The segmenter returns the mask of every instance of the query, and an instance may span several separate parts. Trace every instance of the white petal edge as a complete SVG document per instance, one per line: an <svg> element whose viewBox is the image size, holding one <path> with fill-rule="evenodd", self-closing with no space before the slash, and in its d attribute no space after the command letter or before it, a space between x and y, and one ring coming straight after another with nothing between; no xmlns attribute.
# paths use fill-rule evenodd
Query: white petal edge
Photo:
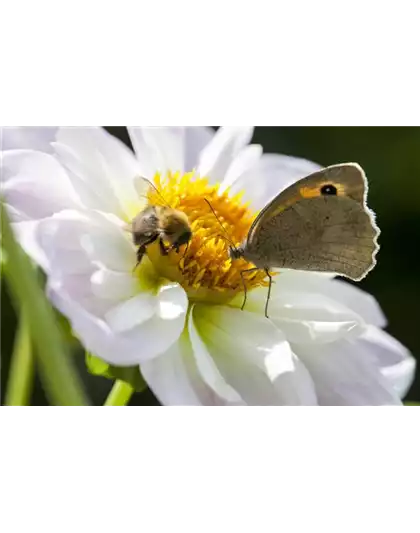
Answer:
<svg viewBox="0 0 420 533"><path fill-rule="evenodd" d="M196 306L194 306L190 314L188 322L188 330L194 358L198 369L205 383L219 396L228 402L240 402L241 398L237 391L226 382L208 351L206 346L197 330L193 317L195 313Z"/></svg>
<svg viewBox="0 0 420 533"><path fill-rule="evenodd" d="M51 279L48 284L48 296L56 307L69 319L73 329L87 350L111 364L122 366L129 366L143 363L164 352L177 341L184 328L188 304L188 300L184 290L177 284L163 285L155 296L154 312L153 316L128 330L116 331L109 326L106 321L90 313L79 304L70 298L63 286Z"/></svg>
<svg viewBox="0 0 420 533"><path fill-rule="evenodd" d="M344 339L336 342L322 345L293 344L292 347L297 356L301 359L312 376L320 405L335 406L362 406L401 405L400 399L388 382L382 375L379 369L373 362L367 350L362 347L357 341L351 341Z"/></svg>
<svg viewBox="0 0 420 533"><path fill-rule="evenodd" d="M362 317L338 301L312 289L303 290L300 286L287 284L280 273L273 285L268 307L268 313L270 321L285 334L288 342L311 343L328 343L344 337L349 338L359 337L365 330L366 324ZM268 293L268 288L262 287L253 290L248 294L245 310L264 316ZM229 304L238 308L242 306L243 296L241 293Z"/></svg>
<svg viewBox="0 0 420 533"><path fill-rule="evenodd" d="M152 391L162 404L166 405L189 406L199 406L244 405L242 401L230 403L218 396L203 380L197 368L186 328L179 339L165 352L149 361L142 363L140 367L142 374Z"/></svg>
<svg viewBox="0 0 420 533"><path fill-rule="evenodd" d="M213 129L205 125L203 121L177 120L129 120L128 132L135 151L145 177L151 179L156 172L165 173L169 171L190 172L197 167L200 154L205 147L209 144L215 134Z"/></svg>
<svg viewBox="0 0 420 533"><path fill-rule="evenodd" d="M67 171L74 187L77 191L85 206L94 209L99 209L113 213L124 219L130 219L138 199L134 185L134 178L140 174L140 166L133 152L118 139L99 127L87 127L85 128L60 128L57 133L57 141L53 145L57 156Z"/></svg>
<svg viewBox="0 0 420 533"><path fill-rule="evenodd" d="M0 132L1 150L7 150L26 149L37 150L48 153L52 153L53 151L51 144L55 139L55 137L58 127L27 127L2 127Z"/></svg>
<svg viewBox="0 0 420 533"><path fill-rule="evenodd" d="M371 354L375 362L379 367L382 374L388 381L400 398L404 398L411 386L415 377L416 361L407 348L388 333L373 326L369 326L358 342Z"/></svg>
<svg viewBox="0 0 420 533"><path fill-rule="evenodd" d="M118 219L113 219L102 213L89 210L64 210L51 217L42 220L37 227L37 240L51 264L56 276L60 272L70 272L72 268L85 271L84 265L93 265L96 269L105 268L113 271L131 273L135 263L135 249L120 225Z"/></svg>
<svg viewBox="0 0 420 533"><path fill-rule="evenodd" d="M242 149L233 161L227 171L219 192L222 193L240 179L242 175L255 167L258 163L262 155L263 149L261 145L249 145Z"/></svg>
<svg viewBox="0 0 420 533"><path fill-rule="evenodd" d="M222 126L217 131L210 142L202 151L199 158L199 162L197 170L200 176L209 178L210 183L218 182L222 182L229 168L236 157L241 151L251 140L253 133L253 127L230 127Z"/></svg>
<svg viewBox="0 0 420 533"><path fill-rule="evenodd" d="M92 292L99 298L109 299L120 298L125 300L134 296L139 289L139 280L132 273L115 271L102 267L94 272L91 277Z"/></svg>
<svg viewBox="0 0 420 533"><path fill-rule="evenodd" d="M186 367L186 351L188 348L180 338L177 342L171 345L167 351L151 360L140 365L141 372L148 385L155 395L163 405L172 406L196 406L203 405L191 383L191 378Z"/></svg>
<svg viewBox="0 0 420 533"><path fill-rule="evenodd" d="M0 157L1 169L1 187L8 204L14 208L19 214L18 218L14 217L14 221L39 219L44 218L64 209L77 208L80 204L79 199L63 167L58 163L54 157L48 154L31 150L11 150L2 153Z"/></svg>
<svg viewBox="0 0 420 533"><path fill-rule="evenodd" d="M38 239L38 228L40 221L35 220L33 221L25 221L13 224L12 227L14 233L17 240L24 250L46 273L49 269L49 261Z"/></svg>
<svg viewBox="0 0 420 533"><path fill-rule="evenodd" d="M257 163L248 171L238 175L238 179L231 184L232 195L244 190L244 201L249 201L253 209L260 210L270 201L283 190L298 180L324 167L313 162L300 158L276 154L263 154Z"/></svg>
<svg viewBox="0 0 420 533"><path fill-rule="evenodd" d="M336 302L338 308L346 309L356 315L366 323L381 327L386 326L386 319L378 303L374 297L361 289L356 285L340 279L334 279L335 274L309 272L294 270L288 270L282 269L274 279L272 289L273 297L278 293L281 299L282 291L294 291L301 294L302 298L309 293L320 296L323 299L327 299ZM264 298L264 290L258 290L254 296L260 298ZM251 300L253 297L253 291L249 295Z"/></svg>
<svg viewBox="0 0 420 533"><path fill-rule="evenodd" d="M312 380L308 372L292 352L284 336L276 327L263 317L224 306L212 306L196 305L193 310L194 324L209 355L213 360L222 376L239 394L247 405L316 405L317 401Z"/></svg>

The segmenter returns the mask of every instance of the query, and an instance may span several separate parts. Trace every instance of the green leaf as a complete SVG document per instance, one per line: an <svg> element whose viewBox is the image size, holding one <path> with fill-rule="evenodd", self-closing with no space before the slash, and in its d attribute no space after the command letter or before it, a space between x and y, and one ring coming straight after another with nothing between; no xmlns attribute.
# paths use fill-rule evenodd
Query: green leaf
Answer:
<svg viewBox="0 0 420 533"><path fill-rule="evenodd" d="M414 402L404 402L404 405L407 406L420 406L420 403Z"/></svg>
<svg viewBox="0 0 420 533"><path fill-rule="evenodd" d="M7 386L5 397L5 405L14 406L24 406L29 404L30 398L32 392L34 372L34 365L31 342L29 324L25 308L23 307L20 314L18 328L16 333Z"/></svg>
<svg viewBox="0 0 420 533"><path fill-rule="evenodd" d="M111 379L119 380L130 385L136 392L141 392L147 388L147 384L142 376L138 366L126 367L120 367L108 364L98 357L86 351L85 360L87 369L91 374Z"/></svg>
<svg viewBox="0 0 420 533"><path fill-rule="evenodd" d="M4 269L6 268L7 256L6 251L0 245L0 279L2 278L4 273Z"/></svg>
<svg viewBox="0 0 420 533"><path fill-rule="evenodd" d="M27 316L31 337L34 343L36 360L37 360L44 389L51 403L59 405L84 405L89 404L88 398L85 393L83 386L67 350L57 323L53 308L47 300L39 283L38 276L29 259L16 241L5 208L1 202L2 238L2 244L7 254L8 261L4 266L6 279L18 308L21 310L24 305Z"/></svg>

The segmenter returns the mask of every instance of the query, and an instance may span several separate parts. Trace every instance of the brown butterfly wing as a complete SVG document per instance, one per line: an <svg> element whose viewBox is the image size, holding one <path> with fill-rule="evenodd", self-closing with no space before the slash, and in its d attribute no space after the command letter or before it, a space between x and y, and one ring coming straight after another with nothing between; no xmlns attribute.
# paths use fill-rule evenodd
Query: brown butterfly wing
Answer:
<svg viewBox="0 0 420 533"><path fill-rule="evenodd" d="M297 182L279 195L259 214L250 231L245 251L246 257L258 266L289 268L304 270L335 272L355 280L362 279L374 265L379 231L374 221L372 212L366 207L366 184L363 172L359 166L354 164L346 164L329 167ZM326 189L330 192L324 195L320 192L322 187L335 187L336 194L330 194L335 189Z"/></svg>

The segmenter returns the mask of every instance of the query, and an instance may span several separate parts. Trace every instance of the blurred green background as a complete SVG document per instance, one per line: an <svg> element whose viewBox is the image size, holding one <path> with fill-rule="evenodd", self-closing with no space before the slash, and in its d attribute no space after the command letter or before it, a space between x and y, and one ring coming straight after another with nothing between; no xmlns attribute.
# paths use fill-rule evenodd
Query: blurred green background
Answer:
<svg viewBox="0 0 420 533"><path fill-rule="evenodd" d="M351 127L256 127L253 142L262 144L265 152L281 153L306 158L325 166L345 162L358 162L364 168L370 182L369 205L377 213L377 220L382 232L380 240L381 247L376 268L358 286L376 296L389 321L388 331L410 349L416 358L420 359L420 309L418 301L420 297L419 247L420 243L420 128L394 127ZM16 326L16 318L7 289L2 280L1 293L1 375L2 404ZM113 382L104 378L90 375L86 370L83 351L75 340L70 340L78 368L94 404L103 404ZM134 394L131 400L130 405L154 405L159 404L150 391ZM32 400L33 405L44 405L48 404L38 377L36 379ZM406 399L410 401L420 401L420 371ZM107 130L130 146L126 129L122 127L108 127Z"/></svg>

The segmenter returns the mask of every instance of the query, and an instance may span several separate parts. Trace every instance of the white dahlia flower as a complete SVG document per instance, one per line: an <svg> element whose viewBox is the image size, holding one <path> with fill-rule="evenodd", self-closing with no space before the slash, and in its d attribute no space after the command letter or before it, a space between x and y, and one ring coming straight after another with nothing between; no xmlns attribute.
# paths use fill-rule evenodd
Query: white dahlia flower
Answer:
<svg viewBox="0 0 420 533"><path fill-rule="evenodd" d="M408 350L382 330L386 321L375 299L353 285L324 274L295 271L279 271L276 276L269 307L269 320L263 316L268 284L263 271L249 276L246 310L241 310L243 295L240 273L247 265L244 259L231 262L220 226L204 199L209 201L235 243L243 240L255 215L270 199L293 181L321 167L311 162L281 155L262 154L262 146L249 144L254 130L250 127L221 127L216 133L208 127L133 128L129 132L135 153L101 128L74 128L4 129L2 160L2 190L19 239L26 251L46 271L48 298L68 319L86 350L115 366L139 365L144 378L161 403L169 405L369 405L399 404L411 383L415 364ZM157 245L151 245L137 270L135 245L125 227L147 203L162 204L162 198L172 207L188 214L194 236L183 258L185 248L163 257ZM162 197L146 186L140 175L153 180Z"/></svg>

